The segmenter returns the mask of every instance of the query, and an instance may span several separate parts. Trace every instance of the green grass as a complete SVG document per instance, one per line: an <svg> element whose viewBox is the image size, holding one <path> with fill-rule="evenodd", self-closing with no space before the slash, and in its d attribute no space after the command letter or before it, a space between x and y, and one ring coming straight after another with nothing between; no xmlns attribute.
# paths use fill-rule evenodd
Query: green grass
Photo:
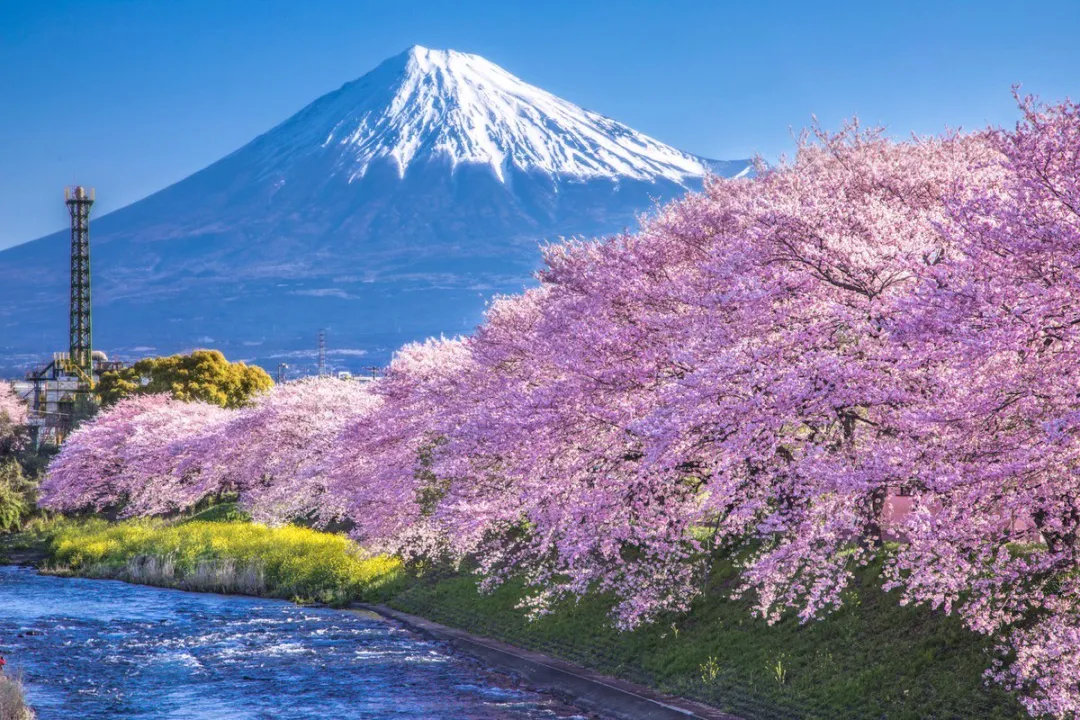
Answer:
<svg viewBox="0 0 1080 720"><path fill-rule="evenodd" d="M49 531L49 550L52 564L61 571L96 577L108 577L188 589L232 592L340 604L365 597L381 586L399 579L402 564L395 558L367 553L345 537L292 526L274 528L241 520L211 521L188 517L182 521L134 520L111 524L101 520L56 523Z"/></svg>
<svg viewBox="0 0 1080 720"><path fill-rule="evenodd" d="M239 505L234 501L212 503L198 507L189 513L181 517L178 522L182 523L199 521L210 522L223 522L227 521L246 522L252 521L250 515L239 507Z"/></svg>
<svg viewBox="0 0 1080 720"><path fill-rule="evenodd" d="M718 568L708 594L696 602L690 613L669 617L633 632L616 632L607 616L610 601L596 596L561 605L552 614L529 623L515 607L522 595L522 586L510 584L489 595L478 595L474 578L459 574L413 578L387 602L397 609L556 656L674 694L694 698L748 719L809 718L888 718L893 719L976 718L985 720L1028 717L1011 694L985 685L981 674L990 662L989 643L951 619L921 608L899 607L896 597L878 589L873 569L862 575L847 607L822 620L802 625L790 618L772 626L751 617L748 603L724 599L734 574L729 566Z"/></svg>
<svg viewBox="0 0 1080 720"><path fill-rule="evenodd" d="M343 537L298 527L270 528L241 520L234 507L217 507L174 521L131 521L113 524L95 520L42 522L30 537L47 544L53 561L80 575L111 577L191 589L226 591L343 603L353 599L384 602L400 610L554 655L677 695L695 698L751 720L794 718L881 718L900 719L973 718L999 720L1027 717L1012 695L986 685L981 677L991 658L989 641L964 629L958 621L921 608L899 607L896 596L880 591L875 568L862 572L845 608L821 620L803 625L791 618L771 626L751 616L747 602L726 599L735 576L730 564L718 562L708 591L687 614L669 617L633 632L615 631L608 616L610 599L598 595L562 604L552 614L530 622L517 607L524 589L513 582L488 595L478 594L475 579L466 572L431 569L419 576L407 573L396 559L368 555Z"/></svg>

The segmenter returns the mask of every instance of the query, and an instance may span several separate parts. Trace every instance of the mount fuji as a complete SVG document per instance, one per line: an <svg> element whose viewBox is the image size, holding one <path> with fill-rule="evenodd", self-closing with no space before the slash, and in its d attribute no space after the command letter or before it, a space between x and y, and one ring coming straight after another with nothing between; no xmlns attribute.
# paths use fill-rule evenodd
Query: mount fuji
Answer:
<svg viewBox="0 0 1080 720"><path fill-rule="evenodd" d="M521 290L539 264L538 244L571 235L602 235L633 227L640 212L700 186L705 174L736 176L752 172L750 160L714 161L675 149L600 114L583 109L523 81L479 56L416 46L324 96L238 150L184 180L91 222L95 347L124 358L211 346L271 368L284 361L300 371L314 362L316 333L326 327L331 366L344 369L383 363L400 343L429 336L471 331L492 294ZM17 373L66 345L68 237L63 231L0 252L0 375Z"/></svg>

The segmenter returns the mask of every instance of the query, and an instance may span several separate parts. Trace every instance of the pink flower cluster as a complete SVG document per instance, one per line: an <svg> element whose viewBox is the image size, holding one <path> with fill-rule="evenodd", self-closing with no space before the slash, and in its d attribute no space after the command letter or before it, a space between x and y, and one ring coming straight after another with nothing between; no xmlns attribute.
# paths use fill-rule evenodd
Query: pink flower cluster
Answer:
<svg viewBox="0 0 1080 720"><path fill-rule="evenodd" d="M123 400L73 432L51 464L40 490L40 504L60 511L114 511L124 516L168 514L188 509L205 499L227 493L238 493L243 503L258 520L277 522L309 517L329 522L342 516L329 510L335 501L324 494L325 480L320 471L345 421L377 405L377 399L360 384L332 378L315 378L274 386L244 409L228 410L204 402L183 402L164 395L136 396Z"/></svg>
<svg viewBox="0 0 1080 720"><path fill-rule="evenodd" d="M495 301L473 337L408 345L397 353L385 377L366 387L325 378L279 386L248 410L224 411L157 397L123 402L73 435L51 467L41 498L60 510L121 505L129 515L176 510L214 492L236 491L259 518L343 523L367 546L413 555L473 556L490 584L518 575L536 589L525 604L538 613L560 598L600 590L617 597L616 620L626 628L689 605L716 555L726 551L741 563L741 588L770 622L791 610L805 622L841 605L855 569L884 554L886 583L900 599L959 614L973 630L999 637L1002 655L989 676L1021 692L1032 714L1066 715L1080 711L1080 475L1080 106L1066 103L1046 108L1024 98L1017 127L897 143L853 123L837 134L807 133L795 158L752 179L719 180L660 211L637 234L550 246L539 288ZM901 493L910 512L888 511Z"/></svg>
<svg viewBox="0 0 1080 720"><path fill-rule="evenodd" d="M81 510L121 511L124 516L162 514L189 508L205 497L223 490L214 474L205 471L196 454L200 437L215 434L223 430L231 414L218 406L200 402L186 403L164 395L147 395L125 399L72 433L50 465L39 491L39 505L68 513Z"/></svg>
<svg viewBox="0 0 1080 720"><path fill-rule="evenodd" d="M24 400L18 396L11 385L5 381L0 381L0 460L6 455L19 449L26 441L25 429L28 413L28 407Z"/></svg>
<svg viewBox="0 0 1080 720"><path fill-rule="evenodd" d="M0 382L0 417L9 424L14 425L22 425L26 423L28 410L27 405L24 400L17 395L11 385L5 382Z"/></svg>

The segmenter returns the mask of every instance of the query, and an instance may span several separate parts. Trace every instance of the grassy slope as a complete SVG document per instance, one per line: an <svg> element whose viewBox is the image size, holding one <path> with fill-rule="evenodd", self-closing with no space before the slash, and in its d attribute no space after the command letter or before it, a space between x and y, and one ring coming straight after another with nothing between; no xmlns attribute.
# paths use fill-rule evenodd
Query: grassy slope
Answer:
<svg viewBox="0 0 1080 720"><path fill-rule="evenodd" d="M273 529L247 524L219 511L177 523L137 521L112 525L97 521L81 524L61 523L40 532L49 539L54 562L69 565L77 573L208 590L236 590L206 568L229 562L238 578L249 577L252 562L261 566L265 585L259 594L340 602L352 599L380 600L398 609L561 657L673 693L693 697L749 718L1025 718L1014 698L999 690L986 688L980 675L989 662L987 643L952 620L919 608L899 608L895 597L877 590L872 571L865 573L847 608L821 621L802 626L790 619L771 627L751 617L746 603L723 599L732 575L730 567L719 568L705 597L688 613L627 634L614 631L607 618L607 601L600 596L561 606L551 615L529 623L516 608L522 588L510 584L490 595L479 595L470 575L448 571L416 577L403 573L395 560L366 556L343 538L298 528ZM173 576L143 577L147 558L173 558Z"/></svg>
<svg viewBox="0 0 1080 720"><path fill-rule="evenodd" d="M561 606L554 614L529 623L515 608L522 588L509 585L488 596L477 595L473 579L462 575L414 579L387 602L395 608L548 653L675 694L697 699L747 718L1026 718L1013 696L984 686L980 673L990 663L985 640L963 629L958 622L918 608L899 608L895 598L879 591L868 573L849 607L818 622L801 625L791 618L771 627L751 617L747 603L724 600L722 587L698 601L691 612L629 633L617 633L606 619L607 602L597 596ZM722 573L714 581L720 587L725 579Z"/></svg>

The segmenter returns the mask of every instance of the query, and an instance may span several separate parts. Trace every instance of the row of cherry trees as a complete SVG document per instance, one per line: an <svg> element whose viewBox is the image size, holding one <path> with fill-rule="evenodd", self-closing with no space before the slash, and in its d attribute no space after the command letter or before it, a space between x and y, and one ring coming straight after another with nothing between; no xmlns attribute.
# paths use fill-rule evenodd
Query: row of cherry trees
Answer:
<svg viewBox="0 0 1080 720"><path fill-rule="evenodd" d="M853 124L836 134L809 132L794 159L748 180L717 180L645 221L640 232L596 242L571 241L547 248L540 287L495 301L473 337L409 345L398 352L385 377L367 386L319 378L276 387L249 407L232 411L159 397L127 399L70 437L42 488L42 502L61 510L120 508L129 515L176 511L217 493L237 492L256 517L274 522L302 518L349 529L366 546L411 555L469 555L478 561L489 583L523 575L536 591L526 602L537 613L562 597L603 589L617 596L616 621L629 628L664 611L683 611L700 589L710 558L726 551L741 563L743 593L770 622L791 611L805 622L841 605L856 568L884 556L886 584L902 599L959 614L972 629L1000 638L1002 656L990 675L1022 693L1031 713L1061 715L1080 709L1080 355L1080 107L1069 103L1045 108L1023 99L1017 128L898 142ZM911 496L911 513L889 513L894 496Z"/></svg>

